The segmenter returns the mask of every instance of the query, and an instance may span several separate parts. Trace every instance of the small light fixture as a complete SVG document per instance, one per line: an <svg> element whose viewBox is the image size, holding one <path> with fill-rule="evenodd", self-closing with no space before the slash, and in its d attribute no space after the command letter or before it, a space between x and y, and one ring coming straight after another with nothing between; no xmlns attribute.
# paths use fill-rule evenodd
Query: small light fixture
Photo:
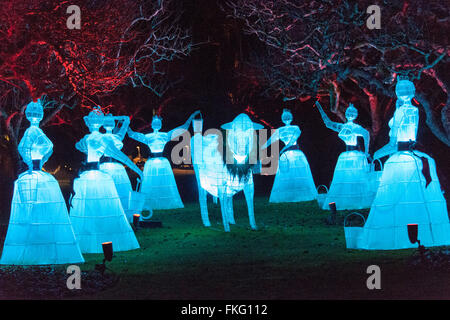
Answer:
<svg viewBox="0 0 450 320"><path fill-rule="evenodd" d="M100 264L96 264L94 269L100 271L102 275L103 275L106 269L105 261L112 261L113 255L113 249L112 242L104 242L103 244L102 242L102 246L104 257L103 262Z"/></svg>
<svg viewBox="0 0 450 320"><path fill-rule="evenodd" d="M423 261L425 250L426 252L426 248L422 245L421 246L420 241L418 238L418 224L407 224L407 226L408 236L411 243L413 244L417 243L418 245L419 252L422 260Z"/></svg>
<svg viewBox="0 0 450 320"><path fill-rule="evenodd" d="M133 214L133 225L135 230L137 230L139 225L140 218L140 214Z"/></svg>
<svg viewBox="0 0 450 320"><path fill-rule="evenodd" d="M102 247L104 255L104 262L107 261L111 261L113 257L113 249L112 242L104 242L103 244L102 242Z"/></svg>
<svg viewBox="0 0 450 320"><path fill-rule="evenodd" d="M336 221L336 212L337 214L336 207L336 203L334 202L330 202L328 205L331 212L331 218L330 216L331 223L335 223Z"/></svg>

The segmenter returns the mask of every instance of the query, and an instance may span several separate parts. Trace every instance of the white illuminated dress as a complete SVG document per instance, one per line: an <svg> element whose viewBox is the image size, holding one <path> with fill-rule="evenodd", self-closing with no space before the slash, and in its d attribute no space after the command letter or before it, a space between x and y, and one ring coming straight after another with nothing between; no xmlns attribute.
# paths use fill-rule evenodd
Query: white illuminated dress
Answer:
<svg viewBox="0 0 450 320"><path fill-rule="evenodd" d="M150 158L146 162L144 168L143 179L140 191L146 195L144 209L153 210L161 210L168 209L183 208L184 206L179 194L172 168L167 158L163 157L164 147L169 141L185 132L189 127L190 123L194 117L191 115L187 122L181 126L174 129L168 132L160 132L162 121L160 117L154 116L152 122L152 126L153 132L148 134L144 134L132 131L129 127L128 132L129 137L147 145L151 152Z"/></svg>
<svg viewBox="0 0 450 320"><path fill-rule="evenodd" d="M99 108L96 108L84 119L91 132L76 144L77 149L87 154L87 167L74 181L74 195L71 200L70 219L82 252L87 253L102 253L102 242L113 242L113 251L125 251L139 248L138 242L125 214L113 180L110 175L99 170L99 161L103 154L114 158L135 169L132 162L119 150L115 146L114 140L98 131L103 123L104 118L103 114Z"/></svg>
<svg viewBox="0 0 450 320"><path fill-rule="evenodd" d="M82 263L84 260L74 234L70 221L66 205L57 180L50 174L41 170L42 166L52 154L53 144L39 127L39 123L43 115L43 109L39 99L37 103L32 102L27 106L26 115L31 124L24 134L18 146L19 152L24 161L28 166L29 170L21 174L15 182L11 210L11 214L7 233L0 262L1 264L20 265L37 265Z"/></svg>
<svg viewBox="0 0 450 320"><path fill-rule="evenodd" d="M278 128L262 148L266 148L277 140L281 140L285 145L280 154L277 172L275 178L269 201L274 203L281 202L298 202L315 200L317 197L317 192L308 162L305 155L298 147L297 140L302 132L298 126L290 125L293 118L291 113L288 109L284 109L282 116L282 120L285 126Z"/></svg>
<svg viewBox="0 0 450 320"><path fill-rule="evenodd" d="M411 100L414 96L415 90L413 83L408 80L399 80L396 87L396 92L398 99L394 116L389 122L390 130L390 143L375 153L374 158L379 159L386 155L391 155L385 164L380 183L367 220L362 231L358 244L358 249L373 249L390 250L417 247L417 244L410 244L407 229L407 224L418 224L418 238L424 247L450 245L450 226L445 198L442 193L436 171L435 161L429 156L412 148L416 139L419 116L418 108L411 104Z"/></svg>
<svg viewBox="0 0 450 320"><path fill-rule="evenodd" d="M117 192L120 198L122 206L125 211L128 207L128 204L130 193L133 189L127 172L123 164L111 157L103 156L100 162L100 170L108 174L113 178ZM116 146L117 150L121 150L123 147L123 140L129 124L129 117L115 117L107 115L104 122L103 127L106 131L105 136L109 136ZM115 120L123 120L123 123L120 129L117 133L113 133L113 129L116 127Z"/></svg>
<svg viewBox="0 0 450 320"><path fill-rule="evenodd" d="M374 196L371 180L369 174L370 170L370 166L368 162L368 152L370 136L367 130L353 122L357 117L358 114L357 109L351 103L345 113L347 119L347 123L337 123L330 120L321 107L320 104L316 103L326 126L338 133L339 138L345 142L347 151L341 153L338 159L331 184L325 200L321 209L329 209L329 203L335 202L337 210L346 210L368 208L371 206ZM364 138L365 152L362 152L357 149L357 139L358 135Z"/></svg>

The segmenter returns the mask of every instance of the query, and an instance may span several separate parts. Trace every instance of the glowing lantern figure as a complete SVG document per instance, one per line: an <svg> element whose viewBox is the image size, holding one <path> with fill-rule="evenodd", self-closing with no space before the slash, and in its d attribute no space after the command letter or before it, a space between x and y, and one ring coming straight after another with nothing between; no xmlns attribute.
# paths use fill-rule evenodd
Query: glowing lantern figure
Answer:
<svg viewBox="0 0 450 320"><path fill-rule="evenodd" d="M407 224L418 224L418 238L423 246L435 246L450 245L450 226L445 198L443 196L437 174L434 160L424 153L414 150L419 119L418 108L411 104L411 100L414 96L415 90L413 83L409 80L399 79L396 86L396 94L398 99L393 117L389 122L390 130L390 142L374 154L375 159L390 155L385 164L380 183L367 220L360 232L357 247L361 249L373 249L390 250L417 247L408 240Z"/></svg>
<svg viewBox="0 0 450 320"><path fill-rule="evenodd" d="M124 166L113 158L104 155L100 161L100 170L108 174L113 178L123 209L127 212L130 194L132 190L132 186L129 178ZM126 135L130 120L128 116L113 116L109 114L106 115L103 123L103 127L107 133L103 134L113 141L117 150L121 150L124 146L122 141ZM115 132L116 126L116 121L121 121L122 123L120 129ZM128 217L128 221L132 221L132 216ZM141 172L139 176L143 176Z"/></svg>
<svg viewBox="0 0 450 320"><path fill-rule="evenodd" d="M141 175L140 171L129 158L116 147L116 141L108 135L98 132L105 119L100 107L96 107L83 119L91 132L76 144L77 149L87 154L87 163L85 169L74 182L74 195L71 202L70 218L82 252L87 253L102 253L102 242L113 242L115 251L125 251L140 248L132 229L126 217L113 180L110 175L99 170L99 160L104 155L115 159L125 164Z"/></svg>
<svg viewBox="0 0 450 320"><path fill-rule="evenodd" d="M291 124L293 117L291 113L288 109L284 109L282 116L282 120L285 126L278 128L262 148L266 148L277 140L281 140L285 145L280 154L278 168L269 200L271 202L298 202L315 200L317 197L317 192L308 162L304 154L299 148L297 141L301 133L300 127Z"/></svg>
<svg viewBox="0 0 450 320"><path fill-rule="evenodd" d="M226 232L230 231L230 225L235 223L233 211L232 196L240 191L244 191L248 210L250 225L253 230L257 228L254 216L254 209L253 205L254 191L252 165L249 164L249 157L254 145L255 130L263 129L263 126L252 122L250 118L245 114L240 114L230 123L222 125L221 128L227 130L227 144L236 162L235 164L224 164L222 156L218 150L218 135L212 134L205 137L198 136L198 141L202 140L202 145L201 156L197 147L194 147L193 159L194 167L199 178L201 187L215 197L220 199L223 224ZM198 196L204 197L204 201L200 200L203 221L206 226L209 220L207 220L206 193L202 193Z"/></svg>
<svg viewBox="0 0 450 320"><path fill-rule="evenodd" d="M211 224L208 216L207 205L207 191L201 186L200 171L205 169L206 161L212 158L212 153L217 151L217 143L214 148L213 141L209 140L206 144L206 148L209 148L209 153L204 152L203 147L203 143L204 139L202 134L203 124L203 119L193 119L193 127L194 135L191 139L190 143L191 147L191 155L198 188L198 193L202 220L205 227L211 226ZM211 135L207 136L211 138Z"/></svg>
<svg viewBox="0 0 450 320"><path fill-rule="evenodd" d="M151 125L154 132L147 134L138 133L133 131L129 127L128 132L129 137L149 146L151 152L150 157L146 162L144 168L144 175L140 191L146 195L146 200L144 205L144 209L153 210L183 208L184 206L180 197L172 169L170 163L163 155L163 151L166 143L184 133L189 127L192 120L198 112L196 112L182 125L168 132L160 132L162 125L162 120L158 115L154 115Z"/></svg>
<svg viewBox="0 0 450 320"><path fill-rule="evenodd" d="M53 144L38 126L43 116L43 108L40 100L28 104L25 113L31 124L24 134L18 146L19 153L28 166L29 170L21 174L14 184L14 188L9 225L2 253L1 264L22 265L36 265L82 263L84 260L74 234L70 221L65 201L63 197L58 183L52 175L40 169L52 154Z"/></svg>
<svg viewBox="0 0 450 320"><path fill-rule="evenodd" d="M358 115L357 109L351 103L345 113L347 123L338 123L330 120L318 102L315 102L326 126L332 130L338 132L338 136L346 145L347 150L340 155L337 162L330 188L323 205L322 209L329 209L328 204L334 202L338 210L370 208L374 197L374 192L369 174L370 170L370 166L367 160L368 156L370 137L368 131L354 122ZM357 145L357 137L360 136L364 139L364 152L359 151Z"/></svg>

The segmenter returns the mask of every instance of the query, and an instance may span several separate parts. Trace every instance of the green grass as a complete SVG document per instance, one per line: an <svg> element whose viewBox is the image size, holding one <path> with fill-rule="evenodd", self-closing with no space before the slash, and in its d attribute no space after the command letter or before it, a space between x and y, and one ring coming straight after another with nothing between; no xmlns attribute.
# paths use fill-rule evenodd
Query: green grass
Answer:
<svg viewBox="0 0 450 320"><path fill-rule="evenodd" d="M450 298L450 276L448 270L428 270L414 266L410 262L415 250L383 251L366 251L346 250L343 225L330 226L324 222L329 212L318 209L316 202L285 204L270 204L267 198L255 198L255 213L258 231L250 230L245 199L235 199L234 204L236 223L228 234L223 231L219 206L210 203L209 210L212 227L204 228L201 221L198 203L187 203L183 209L155 212L152 219L163 221L163 229L138 229L137 236L142 249L125 252L117 252L112 262L106 265L121 278L116 286L93 296L82 296L91 299L338 299L365 299L418 298L423 299ZM367 267L373 263L381 267L381 290L368 290L366 286ZM92 270L95 264L101 261L103 255L85 254L86 263L82 265L82 270Z"/></svg>

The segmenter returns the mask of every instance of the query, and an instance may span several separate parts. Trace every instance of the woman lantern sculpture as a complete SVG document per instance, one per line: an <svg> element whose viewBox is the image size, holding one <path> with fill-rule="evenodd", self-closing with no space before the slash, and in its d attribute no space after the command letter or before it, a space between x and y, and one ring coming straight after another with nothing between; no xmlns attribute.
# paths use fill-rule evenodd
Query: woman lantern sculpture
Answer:
<svg viewBox="0 0 450 320"><path fill-rule="evenodd" d="M172 169L170 164L167 158L163 157L163 151L166 144L171 140L184 133L189 127L192 120L198 112L197 110L183 125L168 132L160 132L162 125L162 120L158 115L154 115L151 125L154 132L147 134L138 133L133 131L129 127L128 132L129 137L149 146L151 152L150 159L147 160L144 167L144 175L140 191L146 195L144 209L153 210L183 208L184 206L180 197Z"/></svg>
<svg viewBox="0 0 450 320"><path fill-rule="evenodd" d="M370 166L368 162L368 156L370 137L368 131L354 122L358 115L357 109L351 103L345 113L347 123L339 123L331 121L323 110L320 104L316 102L319 111L326 126L330 129L337 132L340 139L345 142L347 150L340 155L337 162L330 188L323 205L322 209L329 209L329 203L334 202L337 210L343 210L369 208L373 200L374 194L370 179L369 178ZM364 139L364 152L358 151L357 140L358 135Z"/></svg>
<svg viewBox="0 0 450 320"><path fill-rule="evenodd" d="M263 148L267 148L271 144L280 139L285 145L280 154L278 168L275 178L269 201L272 202L295 202L316 200L317 196L317 192L308 162L304 154L299 148L296 140L300 137L301 131L299 127L291 124L293 117L291 113L288 109L284 109L282 116L282 120L285 126L278 128L272 136L267 141Z"/></svg>
<svg viewBox="0 0 450 320"><path fill-rule="evenodd" d="M84 119L91 133L86 135L76 144L76 148L87 155L87 162L84 171L74 181L74 195L71 202L70 218L82 252L87 253L102 253L102 242L113 242L114 251L125 251L140 248L135 235L125 215L114 181L110 175L99 170L99 160L104 155L115 159L125 164L141 175L141 172L132 161L117 148L115 139L108 135L100 133L99 129L103 125L105 117L99 107L95 107Z"/></svg>
<svg viewBox="0 0 450 320"><path fill-rule="evenodd" d="M418 109L411 102L415 92L415 87L411 81L404 79L399 79L396 86L397 103L395 113L389 122L390 130L390 142L374 154L374 160L390 155L385 164L380 183L367 220L361 231L357 246L361 249L377 249L388 250L408 248L418 246L409 241L407 229L407 224L418 224L418 239L423 246L435 246L450 245L450 226L446 203L442 193L436 171L435 162L431 157L414 149L414 144L416 140L419 117Z"/></svg>
<svg viewBox="0 0 450 320"><path fill-rule="evenodd" d="M23 160L28 165L28 171L22 173L15 182L11 210L11 215L0 264L23 265L36 265L82 263L84 260L74 234L70 221L65 201L63 197L58 183L52 175L41 170L43 165L49 158L53 149L53 144L38 126L43 117L43 109L40 99L36 102L30 102L27 106L25 114L30 123L30 127L26 131L18 146L18 150Z"/></svg>

